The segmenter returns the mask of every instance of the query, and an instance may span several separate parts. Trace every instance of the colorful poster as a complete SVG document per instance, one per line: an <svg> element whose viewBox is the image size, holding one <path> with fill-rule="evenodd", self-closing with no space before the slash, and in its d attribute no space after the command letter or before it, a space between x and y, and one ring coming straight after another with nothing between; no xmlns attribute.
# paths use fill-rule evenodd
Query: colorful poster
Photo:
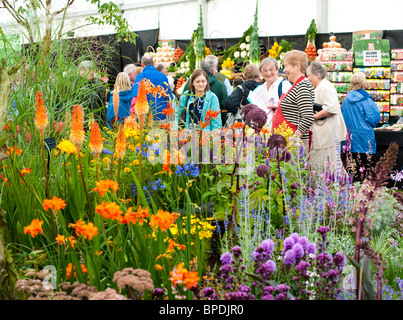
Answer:
<svg viewBox="0 0 403 320"><path fill-rule="evenodd" d="M383 39L365 39L355 41L353 46L355 66L371 67L378 66L390 66L390 49L389 40Z"/></svg>

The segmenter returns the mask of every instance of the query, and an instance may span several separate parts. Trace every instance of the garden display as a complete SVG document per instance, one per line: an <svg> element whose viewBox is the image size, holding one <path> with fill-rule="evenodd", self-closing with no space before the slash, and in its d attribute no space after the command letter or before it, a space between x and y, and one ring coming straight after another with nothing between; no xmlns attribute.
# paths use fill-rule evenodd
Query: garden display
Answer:
<svg viewBox="0 0 403 320"><path fill-rule="evenodd" d="M90 44L50 42L49 52L23 46L20 52L11 47L3 35L3 47L8 56L2 60L0 83L0 300L149 300L165 307L158 311L160 315L170 313L168 302L201 301L211 303L235 299L237 305L249 300L398 300L403 298L403 193L394 183L403 181L403 171L394 170L399 151L398 143L392 143L370 172L350 160L350 145L348 137L341 151L362 178L356 182L344 171L332 171L329 162L319 169L313 169L303 142L285 123L272 132L266 125L265 113L251 103L243 108L245 122L236 122L230 127L209 131L209 123L218 117L219 111L208 110L196 129L179 128L176 120L178 99L174 97L163 111L167 119L161 122L153 118L154 103L146 97L168 96L163 88L144 79L138 83L138 95L131 114L119 122L105 123L99 110L90 108L88 102L97 88L109 89L109 79L104 67L112 52L90 50ZM206 51L200 24L185 52L164 46L154 54L157 58L177 60L177 88L182 86ZM400 101L400 83L390 83L391 69L383 67L365 67L371 87L367 91L381 102ZM336 67L329 76L340 94L347 94L352 70L352 54L346 50L339 54L325 50L329 54L317 57L323 64ZM245 58L256 64L256 49L262 53L256 40L256 15L254 24L243 36L239 45L223 53L222 70L232 70ZM77 73L78 63L89 60L94 62L94 78L91 82ZM267 54L281 60L282 49L292 45L282 41L271 46ZM119 94L112 94L113 106L118 106ZM403 125L395 125L390 130L401 131ZM397 92L393 97L388 85Z"/></svg>

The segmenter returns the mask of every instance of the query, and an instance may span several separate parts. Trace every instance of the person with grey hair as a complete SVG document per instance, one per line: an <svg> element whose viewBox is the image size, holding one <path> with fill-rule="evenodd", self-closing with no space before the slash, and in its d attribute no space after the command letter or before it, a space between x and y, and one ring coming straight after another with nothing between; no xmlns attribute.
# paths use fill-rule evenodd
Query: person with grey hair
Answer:
<svg viewBox="0 0 403 320"><path fill-rule="evenodd" d="M282 77L278 75L279 67L277 60L271 57L267 57L261 61L259 66L259 70L265 82L251 92L248 98L249 102L256 105L265 111L267 116L266 126L271 130L274 113L277 107L277 105L283 93L287 93L291 86L290 82Z"/></svg>
<svg viewBox="0 0 403 320"><path fill-rule="evenodd" d="M374 129L380 120L380 111L375 103L369 93L364 90L367 86L367 81L364 73L358 72L352 75L350 79L351 86L351 90L343 100L341 110L347 129L351 145L347 145L351 152L351 158L347 162L346 155L343 156L346 169L353 174L354 181L361 181L361 172L363 177L372 167L371 159L368 155L376 153L376 143ZM346 144L344 142L342 146Z"/></svg>
<svg viewBox="0 0 403 320"><path fill-rule="evenodd" d="M211 64L211 68L212 68L214 64L214 73L213 73L219 81L221 81L226 86L228 97L234 90L227 76L223 74L218 71L218 59L216 56L212 55L207 55L204 60L210 64Z"/></svg>
<svg viewBox="0 0 403 320"><path fill-rule="evenodd" d="M137 76L137 72L135 64L128 64L124 67L123 72L124 72L128 74L131 82L133 86L136 76Z"/></svg>
<svg viewBox="0 0 403 320"><path fill-rule="evenodd" d="M314 101L320 110L316 110L314 117L314 121L311 128L312 136L311 148L309 152L311 158L310 163L312 168L316 170L331 168L333 171L343 173L345 172L341 162L341 142L345 140L347 131L341 111L338 95L336 90L332 83L327 78L327 71L323 65L317 61L312 61L308 66L306 73L308 78L314 89L315 96Z"/></svg>
<svg viewBox="0 0 403 320"><path fill-rule="evenodd" d="M172 93L167 76L161 72L158 71L154 66L153 60L153 56L149 53L145 53L141 59L141 66L143 67L143 71L136 76L134 87L135 89L135 97L133 98L132 105L134 104L137 99L138 90L138 86L141 80L148 79L155 87L159 86L165 91L166 95L159 95L155 96L151 95L152 94L147 95L148 102L153 113L154 120L166 120L166 115L162 111L167 108L171 106L171 101Z"/></svg>

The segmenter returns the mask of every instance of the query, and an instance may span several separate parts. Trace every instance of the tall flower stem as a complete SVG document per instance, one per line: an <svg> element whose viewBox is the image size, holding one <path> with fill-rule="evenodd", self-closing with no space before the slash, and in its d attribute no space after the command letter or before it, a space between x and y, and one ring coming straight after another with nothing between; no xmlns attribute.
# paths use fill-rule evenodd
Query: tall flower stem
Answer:
<svg viewBox="0 0 403 320"><path fill-rule="evenodd" d="M87 201L88 209L89 209L90 217L91 220L94 224L94 214L92 208L88 191L85 179L84 174L81 157L79 149L77 153L78 154L78 158L80 170L81 179L83 184L84 189Z"/></svg>
<svg viewBox="0 0 403 320"><path fill-rule="evenodd" d="M49 183L47 167L46 162L45 155L44 136L45 135L41 134L41 153L43 168L44 168L45 184L46 197L49 199L50 198Z"/></svg>
<svg viewBox="0 0 403 320"><path fill-rule="evenodd" d="M143 126L144 125L140 124L140 152L139 157L138 176L138 180L141 186L142 180L142 161L143 143ZM139 207L140 203L140 192L138 192L137 195L137 204Z"/></svg>

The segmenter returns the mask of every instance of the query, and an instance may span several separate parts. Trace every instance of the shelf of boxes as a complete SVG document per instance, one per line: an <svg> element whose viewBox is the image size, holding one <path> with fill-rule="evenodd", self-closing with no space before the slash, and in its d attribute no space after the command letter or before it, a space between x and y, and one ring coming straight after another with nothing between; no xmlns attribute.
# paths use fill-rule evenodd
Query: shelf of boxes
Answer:
<svg viewBox="0 0 403 320"><path fill-rule="evenodd" d="M389 122L390 115L391 101L392 97L391 96L391 67L355 67L352 72L362 72L366 75L367 81L367 87L366 91L370 94L377 106L381 113L381 120L379 124L380 125L384 124Z"/></svg>
<svg viewBox="0 0 403 320"><path fill-rule="evenodd" d="M391 67L390 65L391 72L391 79L390 100L390 116L403 116L403 49L391 49Z"/></svg>
<svg viewBox="0 0 403 320"><path fill-rule="evenodd" d="M353 73L353 51L329 50L323 50L319 56L318 59L324 66L328 72L327 79L333 83L338 93L340 105L346 96L350 89L350 78Z"/></svg>

